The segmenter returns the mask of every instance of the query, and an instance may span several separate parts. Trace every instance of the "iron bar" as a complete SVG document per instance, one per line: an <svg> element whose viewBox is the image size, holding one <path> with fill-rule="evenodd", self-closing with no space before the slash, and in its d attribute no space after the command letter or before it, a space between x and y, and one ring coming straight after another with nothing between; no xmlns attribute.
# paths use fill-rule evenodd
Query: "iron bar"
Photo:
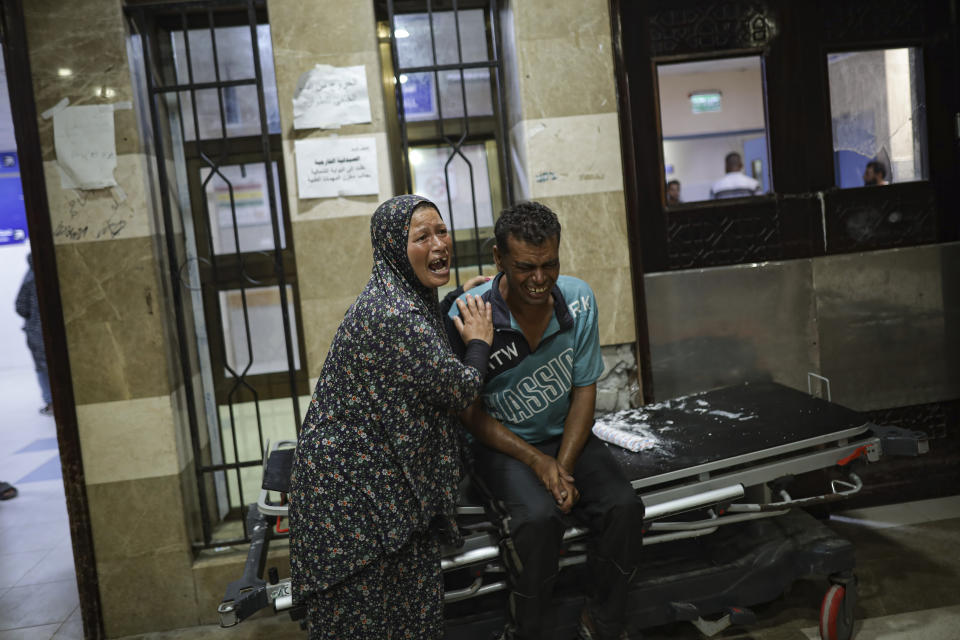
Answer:
<svg viewBox="0 0 960 640"><path fill-rule="evenodd" d="M273 178L273 169L263 84L256 16L254 0L248 0L248 14L250 25L255 76L257 80L257 96L261 129L261 141L265 162L265 168L274 244L274 256L275 272L279 282L281 315L282 320L288 366L288 378L293 406L295 425L295 432L299 435L301 424L295 372L295 365L287 302L286 279L281 250L281 240L279 230L279 213ZM261 433L260 450L263 451L263 442Z"/></svg>
<svg viewBox="0 0 960 640"><path fill-rule="evenodd" d="M407 67L397 66L397 73L415 73L439 71L460 71L474 69L492 69L500 67L500 61L496 60L483 61L467 63L458 63L440 64L412 67Z"/></svg>
<svg viewBox="0 0 960 640"><path fill-rule="evenodd" d="M209 510L203 485L204 481L196 407L193 390L192 375L186 340L177 340L178 351L183 379L184 391L193 456L194 471L198 487L198 497L201 514L201 528L204 542L209 543L211 536L211 528L209 518ZM186 325L184 317L184 306L181 289L178 285L176 258L175 233L172 222L172 214L168 196L165 192L160 199L163 213L163 229L171 280L174 284L171 289L174 305L174 313L177 331L180 336L186 335ZM150 29L144 29L141 38L146 69L145 78L151 100L151 122L157 153L162 161L163 139L158 115L160 95L149 91L152 84L152 75L149 71L150 67L151 45L154 41L155 33ZM166 169L165 162L160 161L156 162L159 183L165 188L169 182ZM145 14L140 12L141 19L145 21Z"/></svg>
<svg viewBox="0 0 960 640"><path fill-rule="evenodd" d="M244 86L252 86L256 84L256 79L236 79L230 80L205 82L156 86L150 91L153 93L168 93L178 91L223 89L221 88Z"/></svg>
<svg viewBox="0 0 960 640"><path fill-rule="evenodd" d="M257 467L262 466L263 461L260 459L239 462L218 464L210 465L202 465L201 467L202 471L209 473L232 470L238 467Z"/></svg>

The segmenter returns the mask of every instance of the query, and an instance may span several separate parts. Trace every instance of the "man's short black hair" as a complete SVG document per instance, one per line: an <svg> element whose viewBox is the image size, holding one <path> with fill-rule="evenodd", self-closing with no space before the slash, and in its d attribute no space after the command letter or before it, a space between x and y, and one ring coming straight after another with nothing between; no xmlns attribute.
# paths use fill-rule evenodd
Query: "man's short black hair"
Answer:
<svg viewBox="0 0 960 640"><path fill-rule="evenodd" d="M887 173L886 167L884 163L879 161L874 160L867 163L866 168L872 169L875 174L879 174L883 179L886 179Z"/></svg>
<svg viewBox="0 0 960 640"><path fill-rule="evenodd" d="M743 168L742 156L737 152L730 152L725 157L725 169L727 173L738 171Z"/></svg>
<svg viewBox="0 0 960 640"><path fill-rule="evenodd" d="M494 231L498 249L502 253L508 253L508 237L512 235L525 242L538 246L550 238L555 237L559 240L561 229L559 221L555 213L546 206L538 202L531 201L518 203L503 210L496 223Z"/></svg>
<svg viewBox="0 0 960 640"><path fill-rule="evenodd" d="M667 186L668 188L674 184L680 187L680 183L678 179L673 179L667 182Z"/></svg>

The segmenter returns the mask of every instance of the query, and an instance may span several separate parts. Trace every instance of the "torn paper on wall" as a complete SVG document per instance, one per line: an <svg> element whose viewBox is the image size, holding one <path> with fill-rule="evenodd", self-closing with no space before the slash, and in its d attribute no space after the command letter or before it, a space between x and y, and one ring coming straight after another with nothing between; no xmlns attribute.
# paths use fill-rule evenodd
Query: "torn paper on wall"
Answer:
<svg viewBox="0 0 960 640"><path fill-rule="evenodd" d="M354 137L346 138L330 137L295 141L295 149L299 198L303 199L358 195L374 195L379 193L376 141L375 137Z"/></svg>
<svg viewBox="0 0 960 640"><path fill-rule="evenodd" d="M114 108L113 104L99 105L71 106L57 111L54 116L54 139L58 167L60 171L62 189L99 189L117 185L113 173L117 163L115 145Z"/></svg>
<svg viewBox="0 0 960 640"><path fill-rule="evenodd" d="M339 128L341 125L372 122L365 70L363 65L347 67L337 67L319 64L300 76L293 100L294 129L315 128Z"/></svg>

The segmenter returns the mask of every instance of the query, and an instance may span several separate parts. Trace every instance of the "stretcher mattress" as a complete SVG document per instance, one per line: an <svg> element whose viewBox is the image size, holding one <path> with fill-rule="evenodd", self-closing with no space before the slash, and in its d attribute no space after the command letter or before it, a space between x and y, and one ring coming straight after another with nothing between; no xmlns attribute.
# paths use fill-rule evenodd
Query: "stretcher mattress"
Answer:
<svg viewBox="0 0 960 640"><path fill-rule="evenodd" d="M608 428L624 435L638 438L639 450L635 452L613 445L609 446L618 463L631 480L650 480L634 484L638 487L669 479L699 475L705 472L759 461L844 438L852 438L866 432L870 426L859 413L773 382L756 382L695 394L608 415L598 419L596 432Z"/></svg>

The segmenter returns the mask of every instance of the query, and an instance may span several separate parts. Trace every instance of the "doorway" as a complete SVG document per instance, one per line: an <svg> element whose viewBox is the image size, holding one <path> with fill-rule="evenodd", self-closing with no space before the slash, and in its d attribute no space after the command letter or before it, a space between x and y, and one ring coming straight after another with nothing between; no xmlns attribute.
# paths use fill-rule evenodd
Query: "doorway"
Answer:
<svg viewBox="0 0 960 640"><path fill-rule="evenodd" d="M52 406L48 408L35 363L19 325L24 321L17 315L0 320L11 356L0 370L4 407L1 433L0 466L18 492L15 498L0 502L0 529L5 537L0 556L0 629L39 638L76 637L99 638L103 636L92 539L54 249L41 153L21 0L2 0L0 7L0 40L9 109L3 112L4 146L14 146L5 153L5 189L19 181L24 225L15 228L0 250L0 264L4 269L4 298L20 293L27 268L26 256L30 252L34 274L35 312L39 316ZM14 306L15 300L9 298L4 306Z"/></svg>

